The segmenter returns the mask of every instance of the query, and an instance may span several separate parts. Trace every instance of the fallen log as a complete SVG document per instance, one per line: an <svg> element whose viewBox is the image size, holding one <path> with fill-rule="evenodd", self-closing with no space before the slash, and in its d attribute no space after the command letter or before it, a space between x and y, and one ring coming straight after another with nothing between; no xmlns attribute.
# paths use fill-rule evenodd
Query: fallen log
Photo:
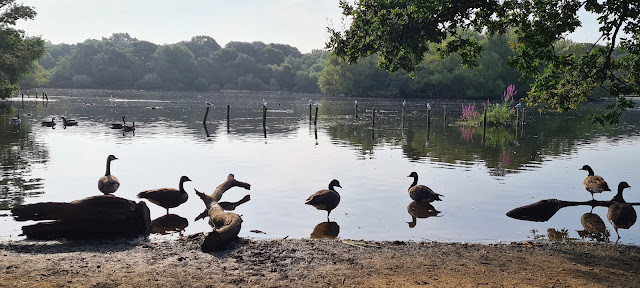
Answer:
<svg viewBox="0 0 640 288"><path fill-rule="evenodd" d="M27 238L45 240L64 238L73 239L85 239L126 238L146 235L150 232L151 226L150 213L148 208L144 202L136 202L111 195L100 195L70 202L50 202L21 205L12 209L12 215L16 221L41 220L52 220L22 227L23 233Z"/></svg>
<svg viewBox="0 0 640 288"><path fill-rule="evenodd" d="M209 223L213 226L214 230L208 234L201 246L202 251L206 252L219 250L223 248L228 244L236 240L241 228L242 219L237 213L227 212L218 203L224 193L231 188L237 186L250 190L250 184L235 180L233 174L229 174L226 181L219 185L211 195L207 195L194 189L196 193L204 203L206 207L206 211L210 219ZM246 202L250 199L248 195L236 203L237 205L233 205L233 210L238 205Z"/></svg>
<svg viewBox="0 0 640 288"><path fill-rule="evenodd" d="M534 203L513 209L506 213L507 216L516 219L537 222L547 222L556 212L565 207L575 206L608 207L617 202L612 200L606 201L592 200L580 202L574 201L567 201L555 199L545 199ZM631 205L640 205L640 203L627 203Z"/></svg>

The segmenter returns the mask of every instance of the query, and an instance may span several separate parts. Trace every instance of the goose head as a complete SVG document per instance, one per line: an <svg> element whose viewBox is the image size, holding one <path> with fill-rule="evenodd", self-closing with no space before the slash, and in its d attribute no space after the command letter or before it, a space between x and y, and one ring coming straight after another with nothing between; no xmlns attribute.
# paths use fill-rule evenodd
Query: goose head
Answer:
<svg viewBox="0 0 640 288"><path fill-rule="evenodd" d="M330 182L329 186L329 190L335 191L334 187L338 187L342 188L338 180L334 179Z"/></svg>

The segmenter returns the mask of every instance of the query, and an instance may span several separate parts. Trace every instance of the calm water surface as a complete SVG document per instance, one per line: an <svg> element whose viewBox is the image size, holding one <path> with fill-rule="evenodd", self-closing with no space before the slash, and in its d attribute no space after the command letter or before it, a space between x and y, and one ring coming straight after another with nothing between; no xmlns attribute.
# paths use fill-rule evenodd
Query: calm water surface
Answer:
<svg viewBox="0 0 640 288"><path fill-rule="evenodd" d="M340 205L331 213L333 233L339 225L339 238L383 240L425 240L490 243L564 237L579 239L580 217L592 209L585 206L563 208L549 222L537 223L511 219L504 214L511 209L547 198L577 201L588 201L592 196L581 187L586 172L578 169L587 163L613 187L625 180L633 187L624 196L628 202L640 202L640 180L636 166L640 159L639 111L628 112L618 126L603 128L590 124L586 117L598 104L587 104L579 111L561 115L541 114L527 109L525 127L488 128L483 135L482 128L462 128L454 123L460 114L460 103L433 101L429 128L425 105L428 100L407 99L404 115L401 99L358 99L358 114L355 118L354 99L314 95L267 93L197 93L93 90L49 90L49 102L27 98L0 102L0 157L1 165L0 218L0 237L21 240L21 223L13 221L8 210L19 204L54 201L71 201L98 194L97 179L104 174L106 157L111 153L120 158L112 163L112 173L120 179L121 186L115 195L134 200L138 192L149 189L178 186L179 177L186 174L194 181L184 184L190 198L186 203L169 211L189 220L186 234L211 231L206 221L192 221L205 208L192 189L209 193L232 172L238 180L252 183L251 191L233 187L224 196L222 201L237 201L249 193L252 200L233 211L243 216L242 237L269 238L309 238L315 227L326 221L326 213L304 204L305 199L335 178L342 184ZM443 201L433 203L436 213L413 203L406 192L413 179L407 177L414 170L421 176L419 182L444 195ZM640 244L640 225L621 231L621 242ZM123 115L136 126L135 134L110 129L108 123L118 123ZM309 116L309 98L319 102L317 126ZM149 203L152 219L166 214L162 207ZM78 120L79 126L62 128L61 116ZM40 121L58 119L55 129L40 126ZM202 123L206 108L205 101L212 102L206 127ZM262 99L268 106L266 125L262 126ZM593 211L606 221L606 207L596 207ZM609 200L615 192L596 194L598 200ZM11 124L9 118L21 114L22 124ZM607 230L614 236L599 238L615 240L615 231L607 222ZM226 122L226 105L230 105L230 122ZM375 108L375 126L373 130L371 110ZM250 232L257 229L267 234ZM448 119L444 119L445 105Z"/></svg>

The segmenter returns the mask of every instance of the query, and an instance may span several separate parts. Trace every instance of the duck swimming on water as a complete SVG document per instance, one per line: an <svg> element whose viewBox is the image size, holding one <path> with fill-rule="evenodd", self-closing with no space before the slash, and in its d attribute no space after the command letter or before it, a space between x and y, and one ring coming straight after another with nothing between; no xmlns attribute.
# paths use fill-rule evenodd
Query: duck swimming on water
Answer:
<svg viewBox="0 0 640 288"><path fill-rule="evenodd" d="M56 125L55 118L51 118L53 119L50 121L43 121L41 122L42 126L51 127L55 126Z"/></svg>

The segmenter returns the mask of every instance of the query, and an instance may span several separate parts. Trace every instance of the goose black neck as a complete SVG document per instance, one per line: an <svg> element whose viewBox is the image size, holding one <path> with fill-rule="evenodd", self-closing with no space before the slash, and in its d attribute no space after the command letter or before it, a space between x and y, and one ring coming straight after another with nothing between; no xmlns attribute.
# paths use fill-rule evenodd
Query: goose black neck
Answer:
<svg viewBox="0 0 640 288"><path fill-rule="evenodd" d="M106 169L105 176L109 176L110 174L110 164L112 160L113 159L109 158L108 157L106 165Z"/></svg>
<svg viewBox="0 0 640 288"><path fill-rule="evenodd" d="M187 192L184 189L183 184L185 181L185 179L181 179L179 183L179 191L185 193Z"/></svg>
<svg viewBox="0 0 640 288"><path fill-rule="evenodd" d="M330 183L328 188L330 189L328 190L335 191L334 186L335 188L335 184L336 183L332 182Z"/></svg>
<svg viewBox="0 0 640 288"><path fill-rule="evenodd" d="M412 177L414 178L412 185L411 183L410 187L413 187L417 185L418 181L418 176L416 175Z"/></svg>
<svg viewBox="0 0 640 288"><path fill-rule="evenodd" d="M586 169L588 171L588 175L590 176L594 176L594 173L591 167L587 166Z"/></svg>
<svg viewBox="0 0 640 288"><path fill-rule="evenodd" d="M626 203L626 202L623 198L623 190L627 187L620 186L618 187L618 191L617 193L612 200L616 202L622 203Z"/></svg>

